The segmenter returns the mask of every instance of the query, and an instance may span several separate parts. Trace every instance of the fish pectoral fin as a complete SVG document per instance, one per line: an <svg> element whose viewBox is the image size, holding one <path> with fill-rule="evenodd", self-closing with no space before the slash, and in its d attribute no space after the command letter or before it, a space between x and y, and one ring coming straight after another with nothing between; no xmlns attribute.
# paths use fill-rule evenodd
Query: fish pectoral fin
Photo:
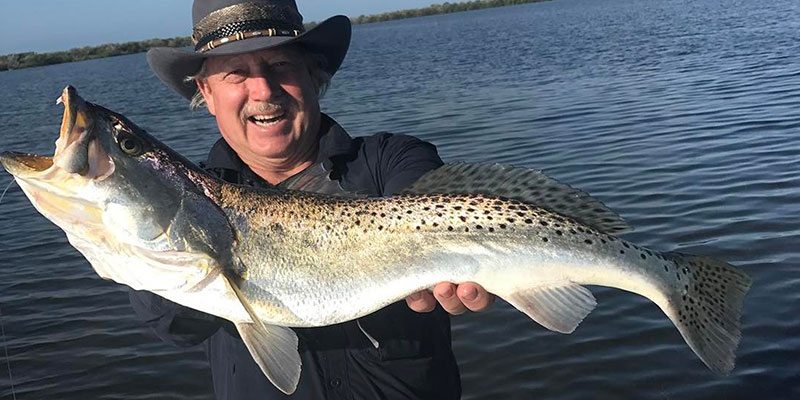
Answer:
<svg viewBox="0 0 800 400"><path fill-rule="evenodd" d="M271 383L287 395L291 394L295 391L300 378L301 362L298 350L298 339L294 331L286 327L265 324L259 318L246 297L235 283L229 280L229 285L252 320L252 323L234 323L242 339L254 360Z"/></svg>
<svg viewBox="0 0 800 400"><path fill-rule="evenodd" d="M591 292L583 286L569 282L563 284L540 287L528 288L514 292L508 295L501 295L505 300L540 324L548 329L562 333L572 333L583 319L594 309L597 303Z"/></svg>
<svg viewBox="0 0 800 400"><path fill-rule="evenodd" d="M235 324L243 341L258 365L270 382L287 395L293 393L298 385L301 369L301 363L298 351L298 339L295 333L289 328L255 322L257 323L239 323Z"/></svg>

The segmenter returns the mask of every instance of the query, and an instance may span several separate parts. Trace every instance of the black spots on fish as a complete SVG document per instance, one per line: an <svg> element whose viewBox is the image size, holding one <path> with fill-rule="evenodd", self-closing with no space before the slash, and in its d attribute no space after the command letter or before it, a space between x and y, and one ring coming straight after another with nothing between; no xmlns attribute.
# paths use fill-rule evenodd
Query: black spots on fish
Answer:
<svg viewBox="0 0 800 400"><path fill-rule="evenodd" d="M487 230L490 232L495 232L495 228L490 226Z"/></svg>
<svg viewBox="0 0 800 400"><path fill-rule="evenodd" d="M448 226L447 230L451 232L454 231L454 227L452 226Z"/></svg>
<svg viewBox="0 0 800 400"><path fill-rule="evenodd" d="M603 245L607 244L606 240L601 238L600 240Z"/></svg>
<svg viewBox="0 0 800 400"><path fill-rule="evenodd" d="M640 257L644 260L648 259L646 258L648 257L644 254L646 253L640 253Z"/></svg>
<svg viewBox="0 0 800 400"><path fill-rule="evenodd" d="M462 215L462 216L459 217L459 218L462 222L466 222L467 221L467 217Z"/></svg>
<svg viewBox="0 0 800 400"><path fill-rule="evenodd" d="M410 209L406 211L406 214L410 215L411 214L414 212Z"/></svg>
<svg viewBox="0 0 800 400"><path fill-rule="evenodd" d="M626 242L622 242L623 246L626 248L630 249L630 245Z"/></svg>
<svg viewBox="0 0 800 400"><path fill-rule="evenodd" d="M593 244L593 242L589 239L585 239L584 242L585 243L589 245Z"/></svg>
<svg viewBox="0 0 800 400"><path fill-rule="evenodd" d="M514 218L507 218L506 221L512 224L516 221Z"/></svg>
<svg viewBox="0 0 800 400"><path fill-rule="evenodd" d="M620 252L620 254L625 254L625 250L621 249L619 250Z"/></svg>
<svg viewBox="0 0 800 400"><path fill-rule="evenodd" d="M575 229L570 228L569 231L570 233L574 235L578 233L577 232Z"/></svg>
<svg viewBox="0 0 800 400"><path fill-rule="evenodd" d="M478 224L479 225L475 225L475 229L479 230L483 229L483 226Z"/></svg>
<svg viewBox="0 0 800 400"><path fill-rule="evenodd" d="M541 239L543 242L547 242L550 240L546 237L541 237Z"/></svg>
<svg viewBox="0 0 800 400"><path fill-rule="evenodd" d="M505 224L501 224L503 223L499 224L499 228L501 229L505 229L503 230L507 229L507 225Z"/></svg>
<svg viewBox="0 0 800 400"><path fill-rule="evenodd" d="M563 234L564 233L560 230L556 230L555 232L558 236L562 236Z"/></svg>

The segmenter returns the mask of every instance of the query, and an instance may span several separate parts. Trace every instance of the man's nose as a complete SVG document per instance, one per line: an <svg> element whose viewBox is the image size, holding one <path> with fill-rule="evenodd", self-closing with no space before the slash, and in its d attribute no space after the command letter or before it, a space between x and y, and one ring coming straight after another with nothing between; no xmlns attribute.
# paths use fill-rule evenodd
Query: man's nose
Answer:
<svg viewBox="0 0 800 400"><path fill-rule="evenodd" d="M271 79L267 74L259 74L258 75L252 76L248 78L248 89L251 100L260 101L268 101L280 96L282 92L282 89L275 79Z"/></svg>

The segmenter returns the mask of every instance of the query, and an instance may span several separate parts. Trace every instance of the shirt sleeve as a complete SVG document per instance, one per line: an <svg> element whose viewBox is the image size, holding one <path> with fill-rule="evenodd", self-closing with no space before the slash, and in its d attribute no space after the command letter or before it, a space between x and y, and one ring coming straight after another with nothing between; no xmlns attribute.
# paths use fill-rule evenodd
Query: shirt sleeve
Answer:
<svg viewBox="0 0 800 400"><path fill-rule="evenodd" d="M177 304L148 291L140 291L129 289L129 296L132 307L140 320L150 327L158 338L166 342L181 347L193 346L201 343L216 332L222 324L222 320L217 317Z"/></svg>
<svg viewBox="0 0 800 400"><path fill-rule="evenodd" d="M379 185L382 189L382 195L389 196L409 186L427 172L439 167L444 164L438 154L436 147L432 144L412 136L385 134L380 134L378 142L380 149L378 167Z"/></svg>

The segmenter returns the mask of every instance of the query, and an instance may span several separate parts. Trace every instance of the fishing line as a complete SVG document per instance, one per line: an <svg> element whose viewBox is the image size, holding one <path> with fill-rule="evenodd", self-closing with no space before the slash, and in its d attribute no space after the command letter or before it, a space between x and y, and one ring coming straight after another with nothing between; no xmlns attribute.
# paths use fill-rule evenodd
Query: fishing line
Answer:
<svg viewBox="0 0 800 400"><path fill-rule="evenodd" d="M6 363L7 365L7 369L9 377L9 381L11 386L11 391L13 400L16 400L15 388L11 370L10 361L8 351L8 345L6 339L3 321L2 309L0 309L0 331L4 347Z"/></svg>
<svg viewBox="0 0 800 400"><path fill-rule="evenodd" d="M11 370L10 360L8 352L8 345L6 339L3 320L3 316L2 309L0 309L0 339L2 339L7 367L12 396L13 400L16 400L15 388ZM0 204L2 204L2 201L6 193L11 186L14 182L13 178L0 195Z"/></svg>
<svg viewBox="0 0 800 400"><path fill-rule="evenodd" d="M12 179L6 187L0 196L0 204L2 204L2 201L6 193L11 186L14 182L14 179Z"/></svg>

